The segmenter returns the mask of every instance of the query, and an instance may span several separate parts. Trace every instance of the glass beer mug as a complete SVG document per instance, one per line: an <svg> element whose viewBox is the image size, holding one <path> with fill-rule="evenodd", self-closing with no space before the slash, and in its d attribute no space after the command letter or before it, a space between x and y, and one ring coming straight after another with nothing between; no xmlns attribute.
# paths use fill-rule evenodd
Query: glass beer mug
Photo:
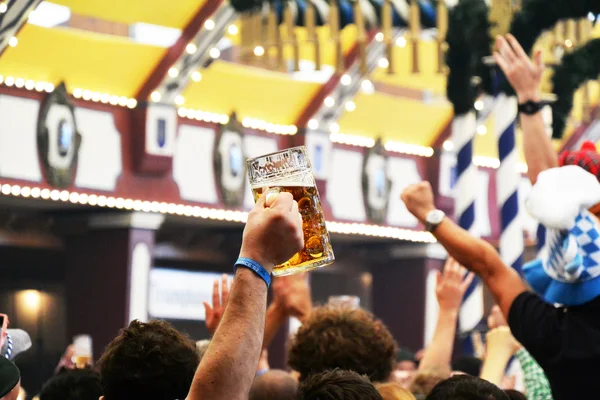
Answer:
<svg viewBox="0 0 600 400"><path fill-rule="evenodd" d="M275 267L273 271L273 276L281 276L293 274L332 264L335 260L324 218L319 196L311 166L305 147L301 146L288 149L247 160L250 183L255 202L265 193L274 191L279 192L285 191L291 193L296 201L303 221L304 249L283 264Z"/></svg>

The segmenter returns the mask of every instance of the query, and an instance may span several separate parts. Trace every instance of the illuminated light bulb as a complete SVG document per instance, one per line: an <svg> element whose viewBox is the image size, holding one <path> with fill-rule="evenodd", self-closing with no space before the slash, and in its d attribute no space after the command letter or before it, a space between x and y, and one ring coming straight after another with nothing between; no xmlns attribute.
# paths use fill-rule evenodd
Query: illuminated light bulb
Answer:
<svg viewBox="0 0 600 400"><path fill-rule="evenodd" d="M107 207L111 208L115 207L116 201L117 200L113 197L109 197L106 199L106 203Z"/></svg>
<svg viewBox="0 0 600 400"><path fill-rule="evenodd" d="M5 13L8 9L7 3L1 3L0 6L0 14L1 14Z"/></svg>
<svg viewBox="0 0 600 400"><path fill-rule="evenodd" d="M335 123L330 124L330 132L333 133L338 133L340 129L340 125L334 122Z"/></svg>
<svg viewBox="0 0 600 400"><path fill-rule="evenodd" d="M120 209L124 208L124 202L125 202L123 198L118 198L115 200L115 204L116 208Z"/></svg>
<svg viewBox="0 0 600 400"><path fill-rule="evenodd" d="M25 83L25 88L28 90L34 90L35 86L35 82L32 80L27 80Z"/></svg>
<svg viewBox="0 0 600 400"><path fill-rule="evenodd" d="M54 201L58 201L60 198L60 192L57 190L52 190L50 193L50 199Z"/></svg>
<svg viewBox="0 0 600 400"><path fill-rule="evenodd" d="M260 57L264 55L265 53L265 49L261 46L256 46L254 49L254 55L258 57Z"/></svg>
<svg viewBox="0 0 600 400"><path fill-rule="evenodd" d="M483 101L481 100L477 100L474 104L474 108L478 111L482 111L484 109L485 105Z"/></svg>
<svg viewBox="0 0 600 400"><path fill-rule="evenodd" d="M21 196L27 198L25 197L29 197L31 194L31 189L28 187L23 187L21 190Z"/></svg>
<svg viewBox="0 0 600 400"><path fill-rule="evenodd" d="M19 196L21 192L20 187L19 185L13 185L11 188L11 194L14 196Z"/></svg>
<svg viewBox="0 0 600 400"><path fill-rule="evenodd" d="M142 202L142 207L141 205L142 211L146 212L150 212L152 208L151 207L151 203L147 201L143 201L145 202ZM134 207L135 209L135 205L134 203Z"/></svg>
<svg viewBox="0 0 600 400"><path fill-rule="evenodd" d="M176 105L180 106L184 104L185 102L185 98L183 96L179 95L175 97L174 101Z"/></svg>
<svg viewBox="0 0 600 400"><path fill-rule="evenodd" d="M119 101L119 97L115 95L111 95L109 99L109 103L114 106L118 105Z"/></svg>
<svg viewBox="0 0 600 400"><path fill-rule="evenodd" d="M17 78L15 81L15 85L17 88L21 88L24 87L25 83L25 80L22 78Z"/></svg>
<svg viewBox="0 0 600 400"><path fill-rule="evenodd" d="M82 97L83 91L83 90L79 88L75 88L73 92L73 96L78 99Z"/></svg>
<svg viewBox="0 0 600 400"><path fill-rule="evenodd" d="M168 210L168 204L166 203L160 203L159 208L159 212L164 213L166 213Z"/></svg>
<svg viewBox="0 0 600 400"><path fill-rule="evenodd" d="M191 76L191 77L194 82L198 82L201 81L202 77L202 74L198 71L194 71Z"/></svg>
<svg viewBox="0 0 600 400"><path fill-rule="evenodd" d="M92 98L91 98L93 102L99 102L101 97L100 93L96 92L93 92L92 94Z"/></svg>
<svg viewBox="0 0 600 400"><path fill-rule="evenodd" d="M356 109L356 105L353 101L349 101L345 103L345 107L346 111L351 112L355 110Z"/></svg>
<svg viewBox="0 0 600 400"><path fill-rule="evenodd" d="M188 110L185 108L182 107L178 109L178 115L183 118L186 118L188 115Z"/></svg>
<svg viewBox="0 0 600 400"><path fill-rule="evenodd" d="M406 46L407 42L406 38L403 36L401 36L397 38L395 44L399 47L404 48Z"/></svg>
<svg viewBox="0 0 600 400"><path fill-rule="evenodd" d="M298 128L294 125L290 125L289 130L290 135L294 135L298 132Z"/></svg>
<svg viewBox="0 0 600 400"><path fill-rule="evenodd" d="M195 44L191 43L188 43L186 47L186 52L189 54L195 54L197 51L197 46Z"/></svg>
<svg viewBox="0 0 600 400"><path fill-rule="evenodd" d="M94 206L98 203L98 199L97 195L93 195L93 194L88 196L88 204Z"/></svg>
<svg viewBox="0 0 600 400"><path fill-rule="evenodd" d="M68 191L64 190L60 192L60 197L59 197L61 201L65 202L69 200L69 197L70 193Z"/></svg>
<svg viewBox="0 0 600 400"><path fill-rule="evenodd" d="M214 29L215 27L215 22L211 19L207 19L204 24L204 27L209 31Z"/></svg>
<svg viewBox="0 0 600 400"><path fill-rule="evenodd" d="M31 191L31 197L34 198L39 198L41 194L41 189L37 187L33 187Z"/></svg>
<svg viewBox="0 0 600 400"><path fill-rule="evenodd" d="M566 39L564 43L565 43L565 47L569 48L573 47L573 43L570 39Z"/></svg>
<svg viewBox="0 0 600 400"><path fill-rule="evenodd" d="M143 210L143 202L139 200L135 200L132 205L133 209L137 211ZM148 212L149 210L149 203L148 205Z"/></svg>
<svg viewBox="0 0 600 400"><path fill-rule="evenodd" d="M124 96L120 96L119 99L119 103L118 101L119 106L123 106L123 107L127 106L128 100L129 100L128 98Z"/></svg>
<svg viewBox="0 0 600 400"><path fill-rule="evenodd" d="M137 100L133 98L129 98L127 102L127 107L131 109L134 109L137 105Z"/></svg>
<svg viewBox="0 0 600 400"><path fill-rule="evenodd" d="M83 193L79 195L79 203L83 205L84 205L88 204L88 195L84 193Z"/></svg>
<svg viewBox="0 0 600 400"><path fill-rule="evenodd" d="M161 95L158 91L153 91L150 96L152 101L157 102L159 102L160 101L162 96Z"/></svg>
<svg viewBox="0 0 600 400"><path fill-rule="evenodd" d="M368 79L364 79L361 83L361 89L364 93L369 94L375 93L374 92L374 87L373 83L369 80Z"/></svg>
<svg viewBox="0 0 600 400"><path fill-rule="evenodd" d="M4 82L6 86L10 86L9 87L13 86L15 82L15 78L14 78L11 76L7 76Z"/></svg>
<svg viewBox="0 0 600 400"><path fill-rule="evenodd" d="M14 37L11 37L8 43L10 47L14 47L13 48L17 46L19 41L17 37L13 36Z"/></svg>
<svg viewBox="0 0 600 400"><path fill-rule="evenodd" d="M352 79L349 74L345 74L341 77L340 82L341 84L345 86L351 85Z"/></svg>
<svg viewBox="0 0 600 400"><path fill-rule="evenodd" d="M105 207L107 203L107 197L102 195L98 197L97 202L98 206L103 207Z"/></svg>
<svg viewBox="0 0 600 400"><path fill-rule="evenodd" d="M132 210L133 208L133 203L134 203L132 199L125 199L124 204L124 208L127 210Z"/></svg>
<svg viewBox="0 0 600 400"><path fill-rule="evenodd" d="M50 93L54 91L54 85L52 83L46 82L45 84L45 88L44 88L47 93Z"/></svg>
<svg viewBox="0 0 600 400"><path fill-rule="evenodd" d="M318 129L319 125L318 121L315 119L310 119L307 124L308 128L314 130Z"/></svg>
<svg viewBox="0 0 600 400"><path fill-rule="evenodd" d="M174 214L176 212L177 206L174 204L169 202L167 212L170 214Z"/></svg>
<svg viewBox="0 0 600 400"><path fill-rule="evenodd" d="M100 97L100 101L104 104L106 104L108 103L110 99L110 95L106 93L102 93Z"/></svg>
<svg viewBox="0 0 600 400"><path fill-rule="evenodd" d="M178 215L183 215L185 210L185 206L184 206L180 204L178 205L176 205L175 212Z"/></svg>
<svg viewBox="0 0 600 400"><path fill-rule="evenodd" d="M168 75L173 78L176 78L179 74L178 68L172 67L168 70Z"/></svg>
<svg viewBox="0 0 600 400"><path fill-rule="evenodd" d="M480 135L485 135L487 132L487 127L484 125L479 125L477 128L477 134Z"/></svg>
<svg viewBox="0 0 600 400"><path fill-rule="evenodd" d="M211 58L216 59L220 57L221 53L219 49L215 47L214 47L210 49L209 54Z"/></svg>
<svg viewBox="0 0 600 400"><path fill-rule="evenodd" d="M379 32L375 35L375 39L380 42L383 41L384 38L384 34L381 32Z"/></svg>
<svg viewBox="0 0 600 400"><path fill-rule="evenodd" d="M219 123L223 125L227 124L229 121L229 116L222 114L219 118Z"/></svg>
<svg viewBox="0 0 600 400"><path fill-rule="evenodd" d="M72 203L78 203L79 201L79 194L75 192L71 192L69 196L69 201Z"/></svg>
<svg viewBox="0 0 600 400"><path fill-rule="evenodd" d="M389 60L388 62L387 58L381 58L378 62L379 67L382 68L388 68L389 66Z"/></svg>
<svg viewBox="0 0 600 400"><path fill-rule="evenodd" d="M82 93L82 98L87 101L91 100L92 96L92 95L91 91L87 90L84 90Z"/></svg>
<svg viewBox="0 0 600 400"><path fill-rule="evenodd" d="M41 92L45 90L44 89L45 86L43 82L36 82L35 85L35 89L37 92Z"/></svg>
<svg viewBox="0 0 600 400"><path fill-rule="evenodd" d="M324 102L325 106L329 107L333 107L335 104L335 99L332 97L331 96L327 96L324 100Z"/></svg>
<svg viewBox="0 0 600 400"><path fill-rule="evenodd" d="M227 30L230 35L237 35L239 33L239 29L235 24L234 26L233 24L229 26Z"/></svg>

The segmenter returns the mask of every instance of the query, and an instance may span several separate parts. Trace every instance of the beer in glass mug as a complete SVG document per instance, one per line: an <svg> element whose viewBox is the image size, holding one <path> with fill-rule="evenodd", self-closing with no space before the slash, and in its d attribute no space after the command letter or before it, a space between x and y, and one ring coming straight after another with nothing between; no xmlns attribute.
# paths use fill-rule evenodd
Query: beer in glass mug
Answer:
<svg viewBox="0 0 600 400"><path fill-rule="evenodd" d="M273 276L281 276L293 274L332 264L335 260L324 218L319 195L309 159L305 147L301 146L262 156L247 161L251 187L255 202L266 192L280 192L285 191L291 193L297 203L303 222L304 248L284 264L276 266L273 271Z"/></svg>

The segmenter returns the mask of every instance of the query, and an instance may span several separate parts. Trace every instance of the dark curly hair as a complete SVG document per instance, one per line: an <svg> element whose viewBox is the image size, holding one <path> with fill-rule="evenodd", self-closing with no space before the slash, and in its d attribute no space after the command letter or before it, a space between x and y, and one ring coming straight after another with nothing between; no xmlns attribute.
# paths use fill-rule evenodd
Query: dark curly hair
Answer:
<svg viewBox="0 0 600 400"><path fill-rule="evenodd" d="M289 364L292 368L300 373L300 380L306 379L310 375L337 368L355 371L362 375L367 375L371 381L376 382L387 381L394 367L397 345L391 334L385 325L371 314L361 309L355 309L327 306L314 309L297 333L292 341L289 356Z"/></svg>
<svg viewBox="0 0 600 400"><path fill-rule="evenodd" d="M498 400L509 400L509 397L503 391L493 384L480 378L467 375L457 375L441 382L433 388L431 392L426 398L426 400L470 400L475 399Z"/></svg>
<svg viewBox="0 0 600 400"><path fill-rule="evenodd" d="M103 386L104 395L106 400L126 400L131 399L162 400L185 399L188 393L197 367L199 363L199 358L194 342L176 330L168 323L161 321L154 321L143 323L135 320L114 339L107 347L98 364Z"/></svg>
<svg viewBox="0 0 600 400"><path fill-rule="evenodd" d="M77 370L67 370L49 380L44 386L39 397L42 400L98 400L103 393L102 390L100 376L96 371L89 369L81 369Z"/></svg>
<svg viewBox="0 0 600 400"><path fill-rule="evenodd" d="M299 385L297 400L382 400L381 396L377 390L366 376L362 376L353 371L336 369L316 374L310 376Z"/></svg>

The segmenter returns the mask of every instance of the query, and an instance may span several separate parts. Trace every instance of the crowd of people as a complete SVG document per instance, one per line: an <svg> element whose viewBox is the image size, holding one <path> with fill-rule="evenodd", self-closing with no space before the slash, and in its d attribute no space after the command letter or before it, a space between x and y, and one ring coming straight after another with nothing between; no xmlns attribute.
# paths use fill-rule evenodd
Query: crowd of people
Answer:
<svg viewBox="0 0 600 400"><path fill-rule="evenodd" d="M205 303L206 323L213 339L195 343L164 321L133 322L113 339L93 368L75 369L71 362L61 363L56 375L49 380L38 396L40 400L201 400L219 399L282 400L443 400L569 399L594 398L600 390L600 381L594 378L600 353L600 319L595 318L596 307L600 307L600 266L595 257L600 248L600 187L598 171L600 156L590 149L556 156L540 112L520 113L529 178L534 185L526 207L546 228L546 245L539 258L523 268L527 284L517 272L503 263L495 249L488 243L472 236L446 217L432 223L429 216L436 210L431 186L426 181L406 188L401 196L408 210L431 230L450 255L442 271L437 273L436 292L439 308L437 326L430 344L418 355L399 347L384 323L365 310L347 305L312 306L309 283L304 275L274 278L271 286L270 272L303 248L302 220L291 194L285 192L260 198L249 214L231 287L226 277L214 283L212 304ZM489 315L485 344L480 339L474 356L452 358L461 301L476 274L488 287L497 303ZM540 84L543 67L538 53L533 62L511 35L498 38L495 59L516 91L520 103L540 102ZM288 370L270 370L264 353L287 317L295 317L303 324L289 339ZM0 357L0 400L17 400L21 392L19 369L7 357ZM273 299L267 304L269 288Z"/></svg>

